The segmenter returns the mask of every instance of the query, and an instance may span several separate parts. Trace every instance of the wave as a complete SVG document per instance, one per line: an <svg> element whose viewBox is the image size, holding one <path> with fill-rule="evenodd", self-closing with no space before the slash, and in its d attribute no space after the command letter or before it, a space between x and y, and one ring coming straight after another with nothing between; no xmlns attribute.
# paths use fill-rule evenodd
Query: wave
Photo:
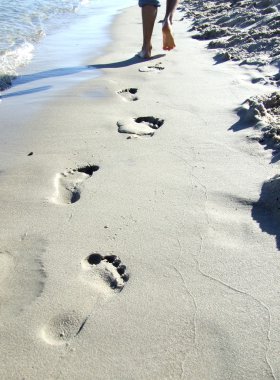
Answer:
<svg viewBox="0 0 280 380"><path fill-rule="evenodd" d="M10 86L12 81L18 74L18 69L27 64L32 60L37 43L47 34L53 33L60 28L72 22L78 15L80 9L89 4L89 0L39 0L35 2L31 0L11 0L8 2L4 0L0 0L0 6L1 10L0 17L0 47L0 91Z"/></svg>

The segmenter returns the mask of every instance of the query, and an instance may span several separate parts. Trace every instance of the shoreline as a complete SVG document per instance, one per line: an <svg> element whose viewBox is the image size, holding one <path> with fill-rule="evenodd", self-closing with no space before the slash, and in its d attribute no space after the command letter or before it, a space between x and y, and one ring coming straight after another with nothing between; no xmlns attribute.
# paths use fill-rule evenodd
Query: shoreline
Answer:
<svg viewBox="0 0 280 380"><path fill-rule="evenodd" d="M86 62L90 62L97 57L103 54L103 51L110 42L110 26L115 18L124 8L119 8L110 6L111 14L102 9L100 15L91 13L90 15L80 14L80 18L74 23L58 30L55 34L51 33L47 34L35 47L35 54L29 63L20 67L18 72L12 82L6 89L0 92L1 112L5 105L6 99L26 95L35 95L30 102L39 102L38 96L44 102L56 95L54 90L62 92L71 86L75 87L79 81L92 79L95 74L87 66ZM97 6L96 12L100 10Z"/></svg>
<svg viewBox="0 0 280 380"><path fill-rule="evenodd" d="M101 77L81 82L48 101L26 127L24 142L18 135L2 153L1 192L1 265L4 270L0 277L2 356L1 377L13 379L103 379L232 379L275 379L280 369L277 356L280 348L278 290L280 263L273 233L264 233L264 214L254 215L264 180L277 174L277 168L269 163L271 155L257 144L247 144L247 129L234 133L228 130L238 121L234 109L252 93L263 93L263 87L249 83L244 73L232 64L216 67L212 61L212 55L201 43L194 41L177 13L175 17L176 50L149 62L136 62L133 57L141 30L139 9L135 5L118 15L110 29L112 42L92 64L103 68ZM161 28L157 23L155 34L155 50L161 46ZM134 123L137 118L143 119L146 124ZM124 90L137 89L134 94Z"/></svg>
<svg viewBox="0 0 280 380"><path fill-rule="evenodd" d="M31 63L22 68L18 76L13 82L12 86L1 92L0 99L0 131L2 136L1 147L4 152L12 150L15 146L18 139L17 150L21 150L22 144L28 130L28 125L33 124L35 119L40 119L40 113L45 108L51 109L51 104L61 97L63 98L65 94L74 93L76 88L82 85L83 82L94 80L103 75L100 70L92 69L88 67L98 56L102 56L110 42L111 37L111 28L114 21L122 11L120 8L114 15L107 15L112 19L108 25L104 26L103 37L104 46L96 52L83 52L82 57L73 58L81 64L77 66L69 67L69 59L64 68L57 67L55 63L53 68L49 70L44 62L44 50L50 50L54 57L59 50L60 42L55 41L58 37L55 35L47 36L37 47L35 56ZM61 42L67 34L67 30L61 30L58 39ZM2 160L3 168L9 163ZM73 28L80 28L81 21ZM11 151L12 155L16 155L18 151ZM20 116L14 115L14 108ZM88 23L92 21L92 16L88 18ZM81 39L82 32L77 39ZM70 41L69 35L67 40Z"/></svg>

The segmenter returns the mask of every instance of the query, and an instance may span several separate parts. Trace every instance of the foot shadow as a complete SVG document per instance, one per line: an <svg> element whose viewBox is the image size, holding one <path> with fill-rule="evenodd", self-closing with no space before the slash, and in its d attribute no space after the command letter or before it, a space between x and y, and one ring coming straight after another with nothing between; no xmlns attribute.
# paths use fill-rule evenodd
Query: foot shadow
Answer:
<svg viewBox="0 0 280 380"><path fill-rule="evenodd" d="M143 59L136 55L126 60L122 61L115 62L102 64L89 65L88 67L91 68L99 69L114 68L121 68L126 67L143 62L150 61L162 58L166 56L166 54L157 54L148 59Z"/></svg>

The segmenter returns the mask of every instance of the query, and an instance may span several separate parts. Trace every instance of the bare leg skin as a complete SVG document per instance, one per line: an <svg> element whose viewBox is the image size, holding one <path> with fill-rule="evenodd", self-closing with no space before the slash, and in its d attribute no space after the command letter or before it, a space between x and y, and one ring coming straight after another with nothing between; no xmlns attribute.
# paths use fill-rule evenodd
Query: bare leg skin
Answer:
<svg viewBox="0 0 280 380"><path fill-rule="evenodd" d="M166 50L171 50L176 46L175 43L172 30L173 15L177 5L178 1L179 0L167 0L166 7L166 12L162 27L163 39L163 49Z"/></svg>
<svg viewBox="0 0 280 380"><path fill-rule="evenodd" d="M154 25L156 19L157 13L157 7L149 5L147 5L142 7L142 11L143 33L143 44L142 49L138 54L139 58L147 59L151 58L151 56L152 46L151 41Z"/></svg>

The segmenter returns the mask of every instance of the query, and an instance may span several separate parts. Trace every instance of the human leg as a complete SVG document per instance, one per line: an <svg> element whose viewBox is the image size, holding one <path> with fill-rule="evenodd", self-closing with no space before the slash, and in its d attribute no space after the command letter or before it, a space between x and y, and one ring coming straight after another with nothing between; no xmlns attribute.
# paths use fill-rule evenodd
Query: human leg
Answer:
<svg viewBox="0 0 280 380"><path fill-rule="evenodd" d="M178 0L166 0L166 12L162 27L163 39L163 49L166 50L171 50L176 46L175 43L172 30L173 15L175 10L178 3Z"/></svg>
<svg viewBox="0 0 280 380"><path fill-rule="evenodd" d="M149 58L151 57L152 45L152 41L151 43L152 38L153 30L157 14L157 8L159 5L159 1L157 0L139 0L139 4L142 8L142 14L143 36L143 43L141 52L138 55L142 58Z"/></svg>

